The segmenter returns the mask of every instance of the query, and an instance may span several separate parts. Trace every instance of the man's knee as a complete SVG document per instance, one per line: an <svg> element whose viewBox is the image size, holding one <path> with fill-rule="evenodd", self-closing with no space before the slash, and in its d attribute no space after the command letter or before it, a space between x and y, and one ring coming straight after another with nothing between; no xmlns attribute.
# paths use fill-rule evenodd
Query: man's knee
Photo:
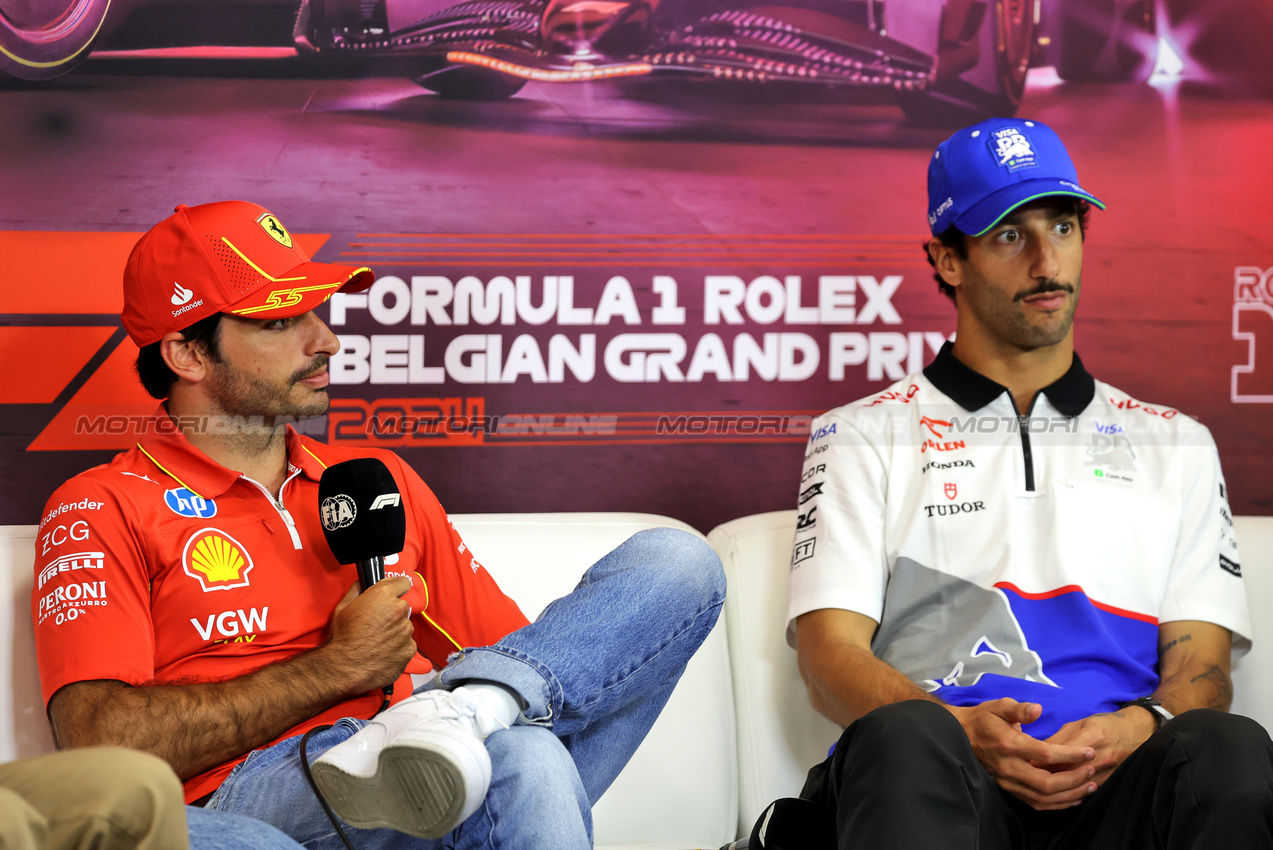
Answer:
<svg viewBox="0 0 1273 850"><path fill-rule="evenodd" d="M926 700L910 700L881 707L865 715L845 730L836 748L838 765L842 771L858 770L869 763L872 770L886 776L896 771L907 774L922 765L927 770L940 770L943 766L955 769L975 758L963 729L948 710L938 703Z"/></svg>
<svg viewBox="0 0 1273 850"><path fill-rule="evenodd" d="M133 750L120 748L92 748L58 753L65 761L58 769L73 772L72 784L47 811L51 837L60 840L83 840L96 846L186 846L186 824L182 786L172 769L157 757Z"/></svg>
<svg viewBox="0 0 1273 850"><path fill-rule="evenodd" d="M498 731L487 737L486 744L492 760L492 784L505 783L517 786L518 794L544 795L548 797L572 797L580 786L577 768L563 742L548 727L520 725Z"/></svg>
<svg viewBox="0 0 1273 850"><path fill-rule="evenodd" d="M159 805L174 801L183 805L183 791L181 783L169 765L157 757L140 751L122 748L107 747L72 751L83 756L84 772L83 781L94 785L105 798L124 800L130 798L153 800Z"/></svg>
<svg viewBox="0 0 1273 850"><path fill-rule="evenodd" d="M873 710L857 721L864 731L892 749L907 748L917 742L926 746L933 742L966 743L967 739L959 723L949 711L939 703L928 700L916 699L890 704Z"/></svg>
<svg viewBox="0 0 1273 850"><path fill-rule="evenodd" d="M700 601L706 605L717 604L724 599L726 582L720 558L707 542L696 535L674 528L661 527L640 531L625 541L621 548L629 550L629 563L646 569L651 590L669 592Z"/></svg>
<svg viewBox="0 0 1273 850"><path fill-rule="evenodd" d="M1273 744L1267 732L1258 722L1246 717L1210 709L1196 709L1182 714L1163 726L1164 736L1181 748L1186 756L1185 769L1198 778L1193 784L1199 794L1211 788L1222 794L1239 793L1239 787L1246 785L1266 792L1273 786Z"/></svg>

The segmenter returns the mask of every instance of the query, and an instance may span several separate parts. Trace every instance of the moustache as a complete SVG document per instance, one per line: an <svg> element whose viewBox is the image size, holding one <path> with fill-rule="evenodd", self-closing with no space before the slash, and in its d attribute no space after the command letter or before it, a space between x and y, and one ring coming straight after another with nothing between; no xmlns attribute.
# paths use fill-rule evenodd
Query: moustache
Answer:
<svg viewBox="0 0 1273 850"><path fill-rule="evenodd" d="M1021 301L1027 298L1048 293L1060 291L1073 294L1074 289L1073 285L1053 280L1047 280L1028 290L1017 293L1014 297L1014 301Z"/></svg>
<svg viewBox="0 0 1273 850"><path fill-rule="evenodd" d="M319 373L327 366L329 359L329 355L323 354L319 354L310 365L294 373L291 377L291 382L295 383L306 378L311 377Z"/></svg>

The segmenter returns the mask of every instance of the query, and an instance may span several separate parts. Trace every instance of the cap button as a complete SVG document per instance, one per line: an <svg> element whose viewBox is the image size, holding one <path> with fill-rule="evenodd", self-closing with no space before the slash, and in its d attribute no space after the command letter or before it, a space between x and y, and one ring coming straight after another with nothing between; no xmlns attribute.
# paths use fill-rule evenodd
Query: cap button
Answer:
<svg viewBox="0 0 1273 850"><path fill-rule="evenodd" d="M174 212L180 212L188 209L188 205L184 204L179 204L174 208Z"/></svg>

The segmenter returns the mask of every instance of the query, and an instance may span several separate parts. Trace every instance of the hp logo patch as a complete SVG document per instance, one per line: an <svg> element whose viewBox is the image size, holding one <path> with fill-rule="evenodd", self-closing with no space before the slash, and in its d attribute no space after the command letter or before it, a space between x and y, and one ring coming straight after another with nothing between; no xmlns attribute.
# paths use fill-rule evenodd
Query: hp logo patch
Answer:
<svg viewBox="0 0 1273 850"><path fill-rule="evenodd" d="M218 511L214 500L206 500L186 488L175 488L165 491L164 498L166 505L175 513L183 517L204 519L214 517Z"/></svg>
<svg viewBox="0 0 1273 850"><path fill-rule="evenodd" d="M339 494L324 499L320 506L321 521L326 530L331 531L346 527L352 524L356 516L357 510L356 504L352 498L343 494Z"/></svg>

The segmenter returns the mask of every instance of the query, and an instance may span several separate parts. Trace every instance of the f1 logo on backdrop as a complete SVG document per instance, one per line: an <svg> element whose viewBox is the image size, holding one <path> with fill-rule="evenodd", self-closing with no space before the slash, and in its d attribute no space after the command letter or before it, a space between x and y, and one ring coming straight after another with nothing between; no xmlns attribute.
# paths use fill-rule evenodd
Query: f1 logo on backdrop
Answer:
<svg viewBox="0 0 1273 850"><path fill-rule="evenodd" d="M1273 403L1273 267L1263 269L1252 266L1241 266L1234 269L1234 293L1232 337L1235 341L1245 342L1247 347L1246 362L1231 368L1231 401L1235 403Z"/></svg>

